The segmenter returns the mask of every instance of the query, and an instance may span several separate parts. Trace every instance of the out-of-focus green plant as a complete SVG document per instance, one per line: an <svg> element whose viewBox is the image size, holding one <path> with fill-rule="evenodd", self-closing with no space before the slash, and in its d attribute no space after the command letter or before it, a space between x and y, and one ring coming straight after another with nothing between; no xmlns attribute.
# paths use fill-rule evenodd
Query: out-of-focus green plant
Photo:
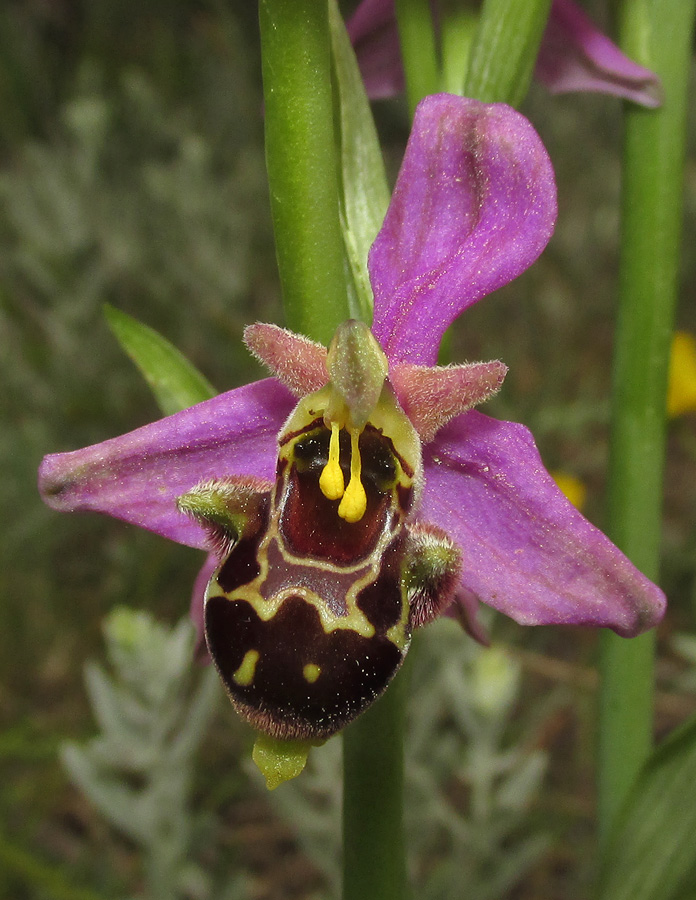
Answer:
<svg viewBox="0 0 696 900"><path fill-rule="evenodd" d="M696 693L696 634L688 633L676 633L672 639L672 647L679 657L687 664L687 668L679 674L676 680L677 687L681 690L689 692Z"/></svg>
<svg viewBox="0 0 696 900"><path fill-rule="evenodd" d="M210 79L217 71L217 88L232 97L231 82L257 111L242 118L233 137L228 119L214 112L221 98L203 97L197 106L166 95L141 68L122 69L114 83L105 84L98 65L84 65L71 99L62 104L49 140L21 141L0 164L0 416L0 463L6 476L0 485L0 516L9 523L0 546L0 666L10 698L26 697L47 656L64 654L85 637L84 603L101 614L126 595L143 606L181 580L182 565L145 537L112 531L111 552L124 558L125 566L95 599L96 560L85 550L102 525L80 522L58 528L41 507L36 494L35 466L46 446L58 448L103 439L152 417L152 400L111 337L101 314L106 301L153 325L166 334L223 389L248 378L256 369L237 341L243 324L253 318L277 318L272 287L271 265L256 265L272 252L264 188L260 92L246 78L246 58L242 50L234 62L208 56L206 64ZM19 644L28 648L27 669L18 676L11 656ZM57 559L64 563L59 580L55 575ZM231 99L229 115L243 102ZM182 567L189 573L194 563L192 556ZM189 598L179 594L179 613Z"/></svg>
<svg viewBox="0 0 696 900"><path fill-rule="evenodd" d="M465 883L467 899L492 900L505 895L541 857L548 845L548 832L535 824L533 806L541 788L548 761L545 752L534 747L534 737L545 711L558 702L555 693L520 719L521 667L500 646L487 649L463 638L458 625L440 620L421 633L416 647L406 755L407 834L414 889L422 900L441 900L459 896ZM305 775L269 795L276 809L293 823L304 851L324 873L331 888L326 896L336 896L340 879L340 743L333 740L312 755Z"/></svg>
<svg viewBox="0 0 696 900"><path fill-rule="evenodd" d="M422 679L415 672L413 684L422 685L411 702L409 737L407 746L409 779L412 799L408 807L408 824L421 897L436 900L452 897L466 884L467 897L479 900L504 896L543 854L548 842L548 824L542 833L529 813L540 790L547 763L546 753L533 747L533 735L544 700L534 711L534 719L520 719L519 705L522 683L520 666L499 646L484 648L472 641L462 641L458 626L448 621L424 632L414 665L423 671Z"/></svg>
<svg viewBox="0 0 696 900"><path fill-rule="evenodd" d="M87 664L85 674L90 703L101 732L85 745L65 743L60 756L72 779L113 826L133 841L142 854L148 900L175 900L179 898L224 896L210 885L210 875L192 859L197 832L206 825L205 817L194 813L192 801L192 783L198 752L220 695L219 681L212 666L196 673L192 665L195 638L193 626L186 618L172 629L158 623L149 614L117 607L106 620L104 629L111 674L95 663ZM235 893L225 897L241 896L241 885L235 882Z"/></svg>
<svg viewBox="0 0 696 900"><path fill-rule="evenodd" d="M275 810L294 828L303 851L324 875L329 888L325 897L339 897L341 881L341 793L342 748L340 739L334 738L311 754L302 777L288 782L267 796ZM247 764L250 775L260 784L259 773Z"/></svg>

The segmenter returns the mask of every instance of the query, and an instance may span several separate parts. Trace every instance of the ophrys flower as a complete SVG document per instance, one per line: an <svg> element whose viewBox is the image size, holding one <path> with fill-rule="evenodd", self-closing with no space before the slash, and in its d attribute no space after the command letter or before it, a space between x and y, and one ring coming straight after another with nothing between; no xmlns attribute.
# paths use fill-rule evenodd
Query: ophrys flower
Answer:
<svg viewBox="0 0 696 900"><path fill-rule="evenodd" d="M460 611L473 630L473 609L480 600L526 624L578 624L606 626L628 637L655 625L664 610L664 595L567 501L543 466L529 432L522 425L495 421L471 409L500 387L506 368L498 361L440 368L434 366L442 333L465 308L522 272L538 257L551 235L556 215L555 185L549 158L529 122L511 108L437 94L420 104L387 216L370 252L369 267L375 302L373 328L351 320L340 327L329 350L273 325L247 328L246 343L276 376L226 393L126 435L82 450L46 457L39 472L42 495L55 509L100 511L206 551L205 628L208 645L236 708L258 729L273 738L315 740L334 734L381 693L403 660L413 629L442 613Z"/></svg>

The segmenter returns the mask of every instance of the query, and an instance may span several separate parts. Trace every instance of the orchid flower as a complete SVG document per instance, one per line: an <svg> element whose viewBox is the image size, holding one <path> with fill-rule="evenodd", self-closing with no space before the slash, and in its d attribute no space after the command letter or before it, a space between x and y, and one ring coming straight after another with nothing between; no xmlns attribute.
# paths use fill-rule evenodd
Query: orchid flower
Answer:
<svg viewBox="0 0 696 900"><path fill-rule="evenodd" d="M237 710L259 731L281 741L322 741L354 718L383 691L406 654L413 630L442 614L459 615L475 631L475 608L479 600L522 623L606 626L627 637L655 626L664 612L665 596L569 503L544 467L529 431L520 424L497 421L473 409L499 388L507 370L500 361L436 367L442 333L466 308L526 270L546 247L557 217L555 184L549 157L530 123L513 109L442 94L426 98L419 106L389 209L368 257L375 311L372 329L354 319L342 324L328 349L274 325L256 324L245 329L246 344L274 376L230 391L120 437L80 450L45 457L38 478L43 499L58 511L92 510L116 517L210 554L196 588L210 652Z"/></svg>
<svg viewBox="0 0 696 900"><path fill-rule="evenodd" d="M626 99L647 107L658 107L662 100L661 84L656 74L627 58L612 41L599 31L582 9L571 0L553 0L536 63L535 76L553 94L577 91L604 93ZM394 6L394 0L363 0L347 23L347 28L356 52L368 95L374 99L389 97L404 92L404 78Z"/></svg>

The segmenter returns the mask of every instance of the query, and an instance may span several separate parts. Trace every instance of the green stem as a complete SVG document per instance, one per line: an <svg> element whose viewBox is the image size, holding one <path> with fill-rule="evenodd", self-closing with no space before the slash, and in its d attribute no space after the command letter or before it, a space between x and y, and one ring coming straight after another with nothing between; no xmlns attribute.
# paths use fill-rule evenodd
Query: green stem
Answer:
<svg viewBox="0 0 696 900"><path fill-rule="evenodd" d="M442 89L451 93L462 95L472 47L478 24L478 12L473 8L458 1L444 5L440 12L440 23L442 38Z"/></svg>
<svg viewBox="0 0 696 900"><path fill-rule="evenodd" d="M322 0L260 0L260 11L266 127L266 156L279 267L288 325L315 339L328 344L337 325L348 317L344 249L339 217L339 200L330 67L328 4ZM344 847L346 900L403 900L406 882L402 806L403 766L403 726L406 680L402 673L382 699L346 730L344 744Z"/></svg>
<svg viewBox="0 0 696 900"><path fill-rule="evenodd" d="M627 105L625 122L619 303L615 342L609 481L609 532L615 541L650 579L658 578L665 434L665 402L670 344L678 286L684 158L686 102L695 0L625 0L620 11L622 46L628 55L660 74L665 92L665 104L655 112ZM601 640L601 672L599 770L599 821L601 845L606 846L615 818L649 752L652 741L652 711L654 635L645 635L628 643L608 632Z"/></svg>
<svg viewBox="0 0 696 900"><path fill-rule="evenodd" d="M477 29L474 37L467 75L464 85L464 96L475 98L485 102L506 102L517 107L526 95L533 73L539 48L550 9L551 0L484 0Z"/></svg>
<svg viewBox="0 0 696 900"><path fill-rule="evenodd" d="M440 91L440 78L437 45L429 0L395 0L399 35L409 108L412 116L418 102L427 95Z"/></svg>
<svg viewBox="0 0 696 900"><path fill-rule="evenodd" d="M343 242L339 217L339 200L331 82L328 4L317 0L261 0L259 7L264 84L266 157L277 253L287 323L290 328L328 344L338 324L348 318Z"/></svg>
<svg viewBox="0 0 696 900"><path fill-rule="evenodd" d="M344 793L343 800L344 850L343 871L343 900L403 900L408 895L403 816L403 739L409 678L408 660L383 697L345 730L343 737Z"/></svg>

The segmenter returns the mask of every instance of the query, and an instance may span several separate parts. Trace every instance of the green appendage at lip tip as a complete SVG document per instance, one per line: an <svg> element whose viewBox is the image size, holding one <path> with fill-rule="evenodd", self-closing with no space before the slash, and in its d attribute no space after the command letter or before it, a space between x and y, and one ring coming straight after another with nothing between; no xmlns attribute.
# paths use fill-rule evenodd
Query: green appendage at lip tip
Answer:
<svg viewBox="0 0 696 900"><path fill-rule="evenodd" d="M256 739L252 754L252 759L265 778L267 789L273 790L280 785L298 776L305 767L309 752L313 746L317 746L323 742L298 741L277 739L263 733L259 733Z"/></svg>

